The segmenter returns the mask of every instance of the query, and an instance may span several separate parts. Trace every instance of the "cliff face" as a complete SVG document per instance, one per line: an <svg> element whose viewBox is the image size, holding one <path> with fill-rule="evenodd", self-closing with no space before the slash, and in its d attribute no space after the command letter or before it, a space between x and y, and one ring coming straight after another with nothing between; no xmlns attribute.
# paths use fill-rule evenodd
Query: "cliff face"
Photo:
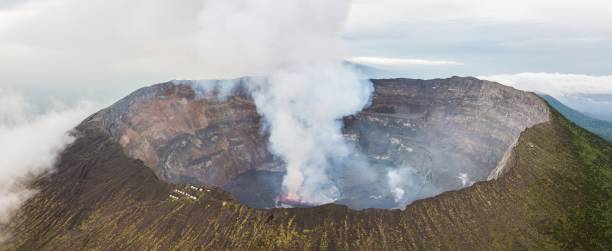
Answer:
<svg viewBox="0 0 612 251"><path fill-rule="evenodd" d="M491 82L470 78L455 77L448 79L424 80L397 79L373 80L375 89L370 106L358 114L344 118L343 133L373 168L373 176L378 177L367 182L348 167L330 174L340 186L343 195L339 203L358 208L395 206L385 178L388 170L406 167L415 169L422 187L410 195L410 201L433 196L445 191L460 189L479 181L497 177L503 172L503 164L523 129L548 120L549 110L545 103L534 94L523 92ZM283 163L272 156L267 150L267 137L261 119L247 91L240 85L224 97L198 89L198 84L186 82L182 84L166 83L141 89L92 117L90 121L98 124L118 142L128 156L141 160L163 180L170 182L224 187L250 206L266 208L274 207L283 174Z"/></svg>
<svg viewBox="0 0 612 251"><path fill-rule="evenodd" d="M455 77L448 79L424 80L394 79L374 81L376 89L372 101L372 105L359 114L346 119L346 134L355 135L362 150L373 159L388 165L397 166L409 165L424 173L431 175L433 185L441 191L455 190L470 185L474 182L487 179L516 141L522 131L529 127L549 120L549 111L546 103L533 94L519 91L496 83L470 78Z"/></svg>
<svg viewBox="0 0 612 251"><path fill-rule="evenodd" d="M514 149L507 173L496 180L478 182L471 187L415 202L403 210L370 209L359 211L336 205L296 209L255 209L247 207L233 199L231 195L217 188L173 184L162 181L143 162L127 156L122 146L95 121L88 121L78 127L79 137L60 157L57 171L37 180L33 185L40 192L26 203L9 227L13 238L0 249L17 250L59 250L104 249L112 250L223 249L253 250L268 249L319 249L342 250L373 249L410 250L493 250L506 249L549 250L571 249L592 250L611 250L612 209L608 206L612 198L612 145L574 125L553 111L549 121L530 128L522 133Z"/></svg>
<svg viewBox="0 0 612 251"><path fill-rule="evenodd" d="M128 156L141 160L162 179L170 182L202 184L214 186L223 186L231 179L248 170L255 169L272 169L277 165L266 149L265 139L260 126L261 119L250 97L239 90L226 99L218 99L214 97L199 96L191 86L166 83L144 88L132 94L90 118L111 134L114 140L118 142Z"/></svg>

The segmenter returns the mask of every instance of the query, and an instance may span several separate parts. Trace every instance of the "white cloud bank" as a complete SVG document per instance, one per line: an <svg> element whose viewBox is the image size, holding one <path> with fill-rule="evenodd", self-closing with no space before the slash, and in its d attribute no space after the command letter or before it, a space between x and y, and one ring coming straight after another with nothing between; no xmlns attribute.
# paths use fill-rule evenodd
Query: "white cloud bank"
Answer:
<svg viewBox="0 0 612 251"><path fill-rule="evenodd" d="M485 76L480 76L479 78L498 82L521 90L550 95L559 100L566 105L574 109L590 115L596 118L612 121L612 75L604 76L594 76L574 74L548 73L520 73L518 74L512 74ZM598 96L602 98L596 99Z"/></svg>
<svg viewBox="0 0 612 251"><path fill-rule="evenodd" d="M354 63L378 66L398 67L419 66L440 66L457 65L461 65L461 63L453 61L441 60L414 59L402 58L396 58L374 57L354 57L347 60Z"/></svg>
<svg viewBox="0 0 612 251"><path fill-rule="evenodd" d="M47 111L40 111L20 94L0 89L0 152L2 156L0 160L0 225L7 223L22 203L35 193L26 186L28 178L52 170L57 154L68 144L72 142L73 138L67 132L93 111L95 106L91 104L83 103L75 107L66 107L59 104L51 104ZM0 233L0 242L6 237L6 233Z"/></svg>
<svg viewBox="0 0 612 251"><path fill-rule="evenodd" d="M498 82L521 90L542 93L557 97L561 97L565 95L580 94L612 94L612 75L608 76L594 76L574 74L548 73L521 73L517 74L511 74L484 76L480 76L479 78Z"/></svg>

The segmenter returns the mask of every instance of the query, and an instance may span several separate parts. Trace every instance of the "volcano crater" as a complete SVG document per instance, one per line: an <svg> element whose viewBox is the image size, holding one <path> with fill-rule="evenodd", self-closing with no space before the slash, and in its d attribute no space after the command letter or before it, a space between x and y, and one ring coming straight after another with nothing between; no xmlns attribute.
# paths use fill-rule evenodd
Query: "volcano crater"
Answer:
<svg viewBox="0 0 612 251"><path fill-rule="evenodd" d="M446 191L458 190L478 182L496 178L505 172L512 157L512 150L521 133L527 128L549 120L549 111L545 102L534 94L521 91L492 82L469 78L454 77L447 79L422 80L402 79L373 80L374 90L370 105L360 112L342 119L342 133L346 141L354 150L352 155L345 160L333 162L327 174L338 189L336 204L346 205L354 209L375 208L402 208L416 200L434 196ZM284 162L268 150L268 133L247 88L247 79L233 81L234 87L227 95L217 89L203 88L200 81L174 81L143 88L89 118L110 134L130 157L141 160L162 180L172 183L220 187L234 195L241 203L254 208L297 207L317 206L284 199L281 189L284 173Z"/></svg>

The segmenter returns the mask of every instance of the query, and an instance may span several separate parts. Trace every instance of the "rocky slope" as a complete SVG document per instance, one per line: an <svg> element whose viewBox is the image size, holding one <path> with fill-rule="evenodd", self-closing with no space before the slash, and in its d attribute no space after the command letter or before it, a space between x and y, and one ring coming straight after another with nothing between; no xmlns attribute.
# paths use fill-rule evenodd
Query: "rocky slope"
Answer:
<svg viewBox="0 0 612 251"><path fill-rule="evenodd" d="M463 152L481 153L482 149L495 148L495 159L463 157L486 179L493 169L504 170L503 175L493 180L477 182L472 186L414 202L403 210L370 209L358 211L334 204L310 208L282 209L255 209L246 206L221 189L200 185L175 184L166 176L157 176L159 170L145 160L137 160L127 146L134 144L131 136L128 144L120 139L125 134L111 128L122 128L103 119L102 112L90 118L78 127L78 140L61 154L57 171L39 179L33 184L40 192L26 203L21 212L7 228L13 233L13 239L2 249L17 250L113 249L165 250L170 249L416 249L485 250L498 249L568 249L607 250L611 249L612 195L612 145L571 123L533 95L513 95L514 90L469 78L455 78L434 81L403 80L376 81L377 90L371 107L362 113L345 119L347 138L356 134L364 152L376 159L378 146L390 144L391 138L401 134L391 128L437 128L442 137L422 136L426 139L454 142L454 132L441 132L447 126L429 121L443 121L478 136ZM478 117L484 120L494 121L523 115L517 121L502 120L507 127L500 129L486 127L487 122L478 127L470 121ZM173 95L155 96L161 100L186 90L184 110L190 102L200 102L184 87L168 88ZM180 130L190 132L206 123L175 122ZM546 115L546 122L540 123L536 120L524 121L533 114ZM456 91L470 94L486 94L453 99L451 93ZM488 107L469 117L468 107ZM511 136L516 133L518 139L514 148L505 155L506 150L516 139ZM522 132L513 123L526 127L530 123L538 123ZM224 154L233 152L231 142L227 148L219 147ZM222 131L222 141L228 140L229 131ZM515 114L526 106L525 115ZM503 158L504 168L495 168ZM240 102L230 98L223 103ZM449 156L447 160L456 161L458 157ZM264 134L257 142L265 142ZM262 163L269 160L261 157Z"/></svg>

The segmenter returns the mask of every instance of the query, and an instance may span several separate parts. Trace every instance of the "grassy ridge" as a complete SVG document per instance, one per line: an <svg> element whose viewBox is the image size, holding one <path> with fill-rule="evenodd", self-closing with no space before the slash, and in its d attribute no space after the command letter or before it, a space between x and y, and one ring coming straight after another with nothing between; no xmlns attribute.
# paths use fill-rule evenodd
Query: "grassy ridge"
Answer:
<svg viewBox="0 0 612 251"><path fill-rule="evenodd" d="M612 149L608 143L579 127L575 124L563 118L561 122L564 127L568 128L570 132L571 142L575 149L579 162L582 166L575 175L576 183L580 184L577 190L580 195L572 209L570 220L566 223L560 223L561 229L566 229L570 237L563 247L570 249L599 250L612 250ZM560 240L567 236L560 235Z"/></svg>

